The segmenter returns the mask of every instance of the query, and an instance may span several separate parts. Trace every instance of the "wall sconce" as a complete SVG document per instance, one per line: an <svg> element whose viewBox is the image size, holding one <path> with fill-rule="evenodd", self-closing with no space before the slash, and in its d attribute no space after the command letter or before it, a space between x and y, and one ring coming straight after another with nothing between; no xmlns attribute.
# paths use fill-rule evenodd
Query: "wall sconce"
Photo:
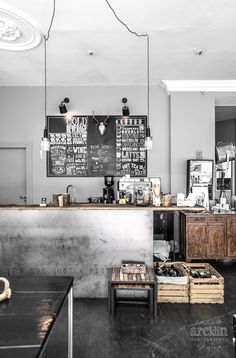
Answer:
<svg viewBox="0 0 236 358"><path fill-rule="evenodd" d="M93 116L94 121L95 120L100 136L104 136L107 130L107 126L109 118L109 115L106 117L104 121L100 121L94 116L94 112L92 112Z"/></svg>
<svg viewBox="0 0 236 358"><path fill-rule="evenodd" d="M130 113L129 108L126 104L127 102L127 98L122 98L122 103L124 104L122 108L122 116L125 117L129 117Z"/></svg>
<svg viewBox="0 0 236 358"><path fill-rule="evenodd" d="M61 114L63 114L67 113L66 103L69 103L70 101L70 99L66 97L67 98L63 98L65 99L60 103L59 108Z"/></svg>

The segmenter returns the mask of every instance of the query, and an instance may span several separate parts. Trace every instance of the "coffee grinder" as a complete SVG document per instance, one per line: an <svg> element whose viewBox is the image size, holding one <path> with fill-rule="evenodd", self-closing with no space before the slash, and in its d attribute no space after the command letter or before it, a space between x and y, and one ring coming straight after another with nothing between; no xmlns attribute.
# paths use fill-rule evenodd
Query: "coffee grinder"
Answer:
<svg viewBox="0 0 236 358"><path fill-rule="evenodd" d="M103 201L105 204L108 203L112 203L114 199L114 191L112 187L114 183L114 177L112 176L105 176L104 179L104 183L106 186L107 187L103 188Z"/></svg>

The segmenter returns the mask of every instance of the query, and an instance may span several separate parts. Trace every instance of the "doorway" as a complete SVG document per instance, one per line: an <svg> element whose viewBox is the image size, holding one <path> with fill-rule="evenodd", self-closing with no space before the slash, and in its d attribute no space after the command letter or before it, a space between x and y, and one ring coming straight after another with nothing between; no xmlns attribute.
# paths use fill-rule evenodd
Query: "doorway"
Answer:
<svg viewBox="0 0 236 358"><path fill-rule="evenodd" d="M236 106L229 105L215 106L215 140L216 146L223 144L227 145L232 144L234 147L236 143ZM235 160L228 162L223 162L216 166L216 197L218 197L223 189L226 194L230 202L231 195L235 195Z"/></svg>
<svg viewBox="0 0 236 358"><path fill-rule="evenodd" d="M27 144L20 145L18 144L14 144L8 145L0 144L0 204L17 204L32 203L32 167L30 157L31 159L31 146Z"/></svg>

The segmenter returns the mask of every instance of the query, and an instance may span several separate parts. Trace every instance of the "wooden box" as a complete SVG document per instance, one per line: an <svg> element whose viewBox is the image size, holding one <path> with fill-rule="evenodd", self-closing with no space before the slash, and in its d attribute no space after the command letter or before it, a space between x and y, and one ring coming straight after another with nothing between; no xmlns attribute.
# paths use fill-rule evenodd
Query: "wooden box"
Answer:
<svg viewBox="0 0 236 358"><path fill-rule="evenodd" d="M157 302L160 303L188 303L189 301L189 284L169 284L159 283L157 289Z"/></svg>
<svg viewBox="0 0 236 358"><path fill-rule="evenodd" d="M224 279L210 264L206 263L185 263L187 269L195 269L200 272L209 273L217 277L215 278L193 278L189 273L189 298L190 298L189 302L193 304L194 303L205 303L224 304Z"/></svg>
<svg viewBox="0 0 236 358"><path fill-rule="evenodd" d="M156 276L158 284L157 285L157 303L189 303L189 290L188 277L185 270L181 266L180 264L171 262L166 262L164 267L170 267L172 266L177 269L183 274L179 277L168 277ZM162 266L162 264L157 263L156 268Z"/></svg>

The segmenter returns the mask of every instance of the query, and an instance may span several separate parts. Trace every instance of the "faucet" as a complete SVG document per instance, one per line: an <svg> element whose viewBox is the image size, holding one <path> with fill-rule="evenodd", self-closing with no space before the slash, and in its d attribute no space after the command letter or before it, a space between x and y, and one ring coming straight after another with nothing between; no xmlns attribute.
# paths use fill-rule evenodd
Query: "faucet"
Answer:
<svg viewBox="0 0 236 358"><path fill-rule="evenodd" d="M70 199L70 203L74 201L73 199L72 201L72 197L73 196L75 192L75 187L74 189L73 185L68 185L66 189L66 193L69 193L69 189L71 189L73 192L72 196L71 195ZM74 197L73 198L74 200Z"/></svg>

